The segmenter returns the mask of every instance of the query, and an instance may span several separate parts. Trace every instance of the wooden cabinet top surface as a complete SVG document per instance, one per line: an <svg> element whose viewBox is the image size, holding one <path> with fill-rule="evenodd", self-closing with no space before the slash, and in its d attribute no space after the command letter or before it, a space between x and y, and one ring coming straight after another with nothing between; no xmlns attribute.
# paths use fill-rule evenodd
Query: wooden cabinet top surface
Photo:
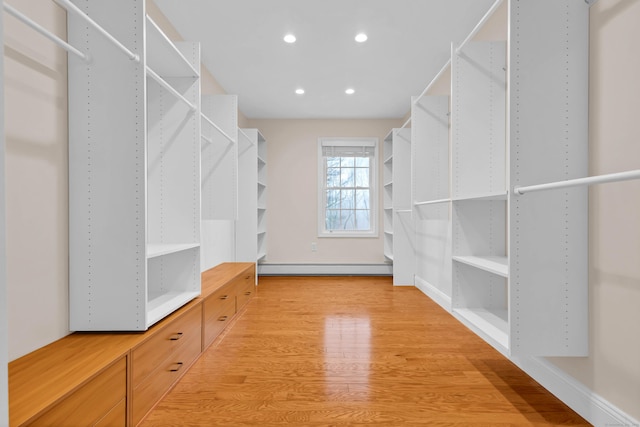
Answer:
<svg viewBox="0 0 640 427"><path fill-rule="evenodd" d="M201 298L206 298L216 291L224 286L233 279L245 272L253 269L252 275L255 275L255 263L246 262L244 263L223 263L202 273L202 279Z"/></svg>

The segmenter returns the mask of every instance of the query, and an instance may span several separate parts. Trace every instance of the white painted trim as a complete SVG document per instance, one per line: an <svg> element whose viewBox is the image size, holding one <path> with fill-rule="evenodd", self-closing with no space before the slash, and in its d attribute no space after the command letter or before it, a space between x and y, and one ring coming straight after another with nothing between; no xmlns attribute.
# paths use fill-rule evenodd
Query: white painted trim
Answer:
<svg viewBox="0 0 640 427"><path fill-rule="evenodd" d="M640 422L617 407L566 373L544 358L540 357L526 357L520 358L512 356L511 360L539 383L589 422L595 426L609 426L640 427Z"/></svg>
<svg viewBox="0 0 640 427"><path fill-rule="evenodd" d="M415 287L417 288L447 311L451 313L452 307L451 297L447 295L437 288L425 280L418 276L414 276Z"/></svg>
<svg viewBox="0 0 640 427"><path fill-rule="evenodd" d="M258 265L258 275L288 275L317 276L325 275L329 276L344 275L352 275L389 276L393 274L393 269L392 264L274 264L262 263Z"/></svg>

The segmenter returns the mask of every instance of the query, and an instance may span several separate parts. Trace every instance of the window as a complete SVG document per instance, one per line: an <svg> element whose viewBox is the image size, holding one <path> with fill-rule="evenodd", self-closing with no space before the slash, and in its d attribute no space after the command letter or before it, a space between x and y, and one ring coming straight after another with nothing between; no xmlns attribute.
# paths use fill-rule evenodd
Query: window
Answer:
<svg viewBox="0 0 640 427"><path fill-rule="evenodd" d="M319 176L318 197L319 203L318 222L319 237L377 237L376 195L377 138L319 138Z"/></svg>

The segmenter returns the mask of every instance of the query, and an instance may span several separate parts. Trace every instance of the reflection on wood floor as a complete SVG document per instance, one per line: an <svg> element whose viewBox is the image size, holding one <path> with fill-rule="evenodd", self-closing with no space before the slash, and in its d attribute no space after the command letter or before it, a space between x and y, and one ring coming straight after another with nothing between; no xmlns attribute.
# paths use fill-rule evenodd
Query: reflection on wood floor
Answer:
<svg viewBox="0 0 640 427"><path fill-rule="evenodd" d="M269 426L273 425L308 426L361 425L398 426L425 425L495 426L556 425L588 426L586 422L500 354L415 288L394 286L388 277L260 277L257 295L232 327L210 347L147 417L141 426Z"/></svg>

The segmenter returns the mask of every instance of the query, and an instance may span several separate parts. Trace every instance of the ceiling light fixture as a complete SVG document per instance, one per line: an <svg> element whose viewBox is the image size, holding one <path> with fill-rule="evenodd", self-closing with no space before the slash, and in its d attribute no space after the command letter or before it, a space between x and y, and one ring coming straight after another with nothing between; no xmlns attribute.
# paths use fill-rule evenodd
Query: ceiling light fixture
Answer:
<svg viewBox="0 0 640 427"><path fill-rule="evenodd" d="M364 33L360 33L355 36L355 41L360 43L365 42L368 38L368 36Z"/></svg>
<svg viewBox="0 0 640 427"><path fill-rule="evenodd" d="M301 95L305 93L304 89L300 88L296 89L295 92L296 94Z"/></svg>
<svg viewBox="0 0 640 427"><path fill-rule="evenodd" d="M296 41L296 37L292 34L289 34L285 35L283 40L285 41L285 42L290 44L295 42Z"/></svg>
<svg viewBox="0 0 640 427"><path fill-rule="evenodd" d="M355 90L353 88L349 88L345 90L345 92L347 95L351 95L355 93Z"/></svg>

